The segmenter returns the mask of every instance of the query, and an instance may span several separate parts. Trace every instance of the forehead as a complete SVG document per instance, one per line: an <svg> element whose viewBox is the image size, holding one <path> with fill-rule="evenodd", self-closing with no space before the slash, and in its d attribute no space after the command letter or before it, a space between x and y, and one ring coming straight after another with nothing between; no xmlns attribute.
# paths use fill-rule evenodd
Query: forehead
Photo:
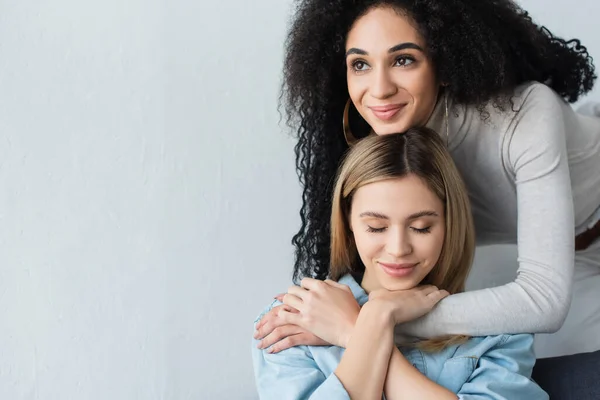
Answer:
<svg viewBox="0 0 600 400"><path fill-rule="evenodd" d="M404 42L412 42L424 47L424 41L414 25L413 21L407 16L400 13L390 7L378 7L370 10L365 14L357 19L351 27L346 40L346 49L353 47L364 49L383 47L386 51L391 47Z"/></svg>
<svg viewBox="0 0 600 400"><path fill-rule="evenodd" d="M352 201L352 213L356 215L366 211L379 212L395 218L402 218L425 209L430 210L437 211L443 215L443 203L422 179L414 175L409 175L404 177L384 180L367 184L359 188L354 195Z"/></svg>

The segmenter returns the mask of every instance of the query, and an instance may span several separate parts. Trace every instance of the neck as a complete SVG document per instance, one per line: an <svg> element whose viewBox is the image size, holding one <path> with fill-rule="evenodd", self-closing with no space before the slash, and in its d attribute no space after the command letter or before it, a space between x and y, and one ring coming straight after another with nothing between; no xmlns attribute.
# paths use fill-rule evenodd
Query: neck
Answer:
<svg viewBox="0 0 600 400"><path fill-rule="evenodd" d="M365 268L365 271L361 282L360 283L361 287L364 289L367 294L374 290L380 289L382 287L381 286L375 279L371 278L369 272Z"/></svg>

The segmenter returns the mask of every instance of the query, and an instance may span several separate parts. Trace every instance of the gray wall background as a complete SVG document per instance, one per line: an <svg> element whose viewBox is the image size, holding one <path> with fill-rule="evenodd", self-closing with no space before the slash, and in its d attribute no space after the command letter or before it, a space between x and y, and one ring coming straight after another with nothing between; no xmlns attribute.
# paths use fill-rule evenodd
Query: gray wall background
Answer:
<svg viewBox="0 0 600 400"><path fill-rule="evenodd" d="M249 348L254 316L278 293L290 284L293 250L289 242L299 223L300 192L293 166L293 139L283 131L276 109L284 38L291 0L230 0L218 2L137 0L76 1L0 0L0 399L54 400L147 399L256 399ZM557 34L580 37L593 55L600 55L600 39L596 20L600 7L595 0L566 1L522 0L522 4ZM501 283L515 275L515 249L502 247L480 250L471 287ZM598 87L588 99L600 100Z"/></svg>

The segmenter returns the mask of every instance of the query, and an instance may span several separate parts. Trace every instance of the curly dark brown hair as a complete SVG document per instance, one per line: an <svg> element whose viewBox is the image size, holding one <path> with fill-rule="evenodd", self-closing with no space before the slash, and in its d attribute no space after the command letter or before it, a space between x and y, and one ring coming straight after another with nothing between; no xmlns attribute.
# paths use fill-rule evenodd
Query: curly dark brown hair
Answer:
<svg viewBox="0 0 600 400"><path fill-rule="evenodd" d="M295 147L297 173L303 187L300 230L292 239L295 250L294 281L306 276L324 279L329 270L331 194L336 172L343 155L348 147L344 139L341 122L344 105L349 97L344 56L346 36L354 21L375 6L390 6L412 19L427 45L427 52L433 63L438 80L448 84L445 91L455 103L481 106L491 101L497 107L502 107L501 99L519 84L529 81L544 82L568 102L574 102L583 94L592 89L596 77L592 59L578 39L566 40L556 37L545 27L537 25L527 13L510 0L297 0L291 27L286 42L281 99L289 123L296 131L298 141Z"/></svg>

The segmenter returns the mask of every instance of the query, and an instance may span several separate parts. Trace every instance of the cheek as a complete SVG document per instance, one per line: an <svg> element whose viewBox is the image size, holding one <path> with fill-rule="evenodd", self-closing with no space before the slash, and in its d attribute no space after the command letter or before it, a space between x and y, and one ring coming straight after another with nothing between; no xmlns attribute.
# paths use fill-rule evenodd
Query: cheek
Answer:
<svg viewBox="0 0 600 400"><path fill-rule="evenodd" d="M444 244L445 231L441 230L432 235L432 239L430 243L429 248L430 257L435 258L436 263L440 255Z"/></svg>
<svg viewBox="0 0 600 400"><path fill-rule="evenodd" d="M357 76L350 72L347 75L347 86L349 95L356 108L360 111L360 108L362 103L362 99L366 91L367 86L367 78L363 76Z"/></svg>
<svg viewBox="0 0 600 400"><path fill-rule="evenodd" d="M378 237L378 235L366 232L355 232L354 237L356 245L359 255L363 261L367 260L371 258L376 255L378 251L381 247L381 241Z"/></svg>
<svg viewBox="0 0 600 400"><path fill-rule="evenodd" d="M441 229L433 229L431 233L425 235L419 234L414 238L413 245L413 249L418 257L424 261L434 264L436 263L442 250L444 242L444 231Z"/></svg>
<svg viewBox="0 0 600 400"><path fill-rule="evenodd" d="M360 104L361 106L361 97L357 88L355 84L354 85L352 81L349 77L348 82L348 90L350 101L352 102L352 106L362 115L361 109Z"/></svg>
<svg viewBox="0 0 600 400"><path fill-rule="evenodd" d="M434 108L438 93L438 87L435 76L431 70L428 68L423 70L420 75L411 81L414 82L414 93L418 96L418 100L421 104L421 109L424 111Z"/></svg>

